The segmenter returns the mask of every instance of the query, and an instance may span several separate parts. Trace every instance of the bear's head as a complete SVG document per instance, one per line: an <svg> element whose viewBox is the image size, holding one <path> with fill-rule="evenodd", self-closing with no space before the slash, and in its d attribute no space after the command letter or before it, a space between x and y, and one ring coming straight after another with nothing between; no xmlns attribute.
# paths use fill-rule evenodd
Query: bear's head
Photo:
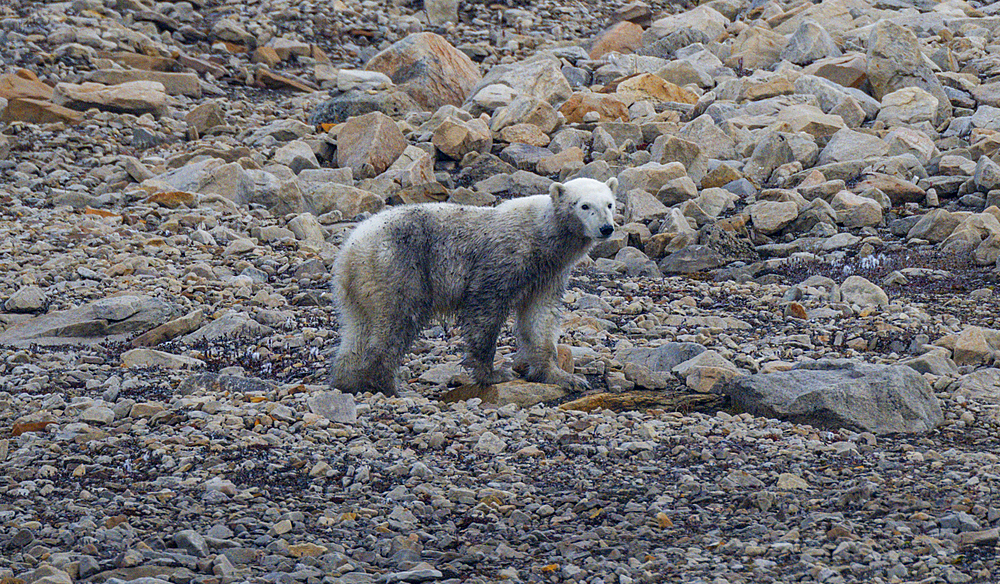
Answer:
<svg viewBox="0 0 1000 584"><path fill-rule="evenodd" d="M614 190L619 182L613 177L606 182L602 182L588 178L577 178L564 183L555 183L549 188L554 207L563 220L577 221L583 237L596 240L609 238L615 231L614 217L615 203Z"/></svg>

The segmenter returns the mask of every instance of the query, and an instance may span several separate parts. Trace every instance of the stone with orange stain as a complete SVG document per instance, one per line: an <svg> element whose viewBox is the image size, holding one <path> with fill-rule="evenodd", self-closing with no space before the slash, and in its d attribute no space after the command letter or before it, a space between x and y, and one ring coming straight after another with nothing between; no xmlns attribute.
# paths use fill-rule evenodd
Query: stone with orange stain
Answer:
<svg viewBox="0 0 1000 584"><path fill-rule="evenodd" d="M613 95L584 92L576 92L558 109L566 119L566 123L581 123L590 112L598 112L600 122L613 121L629 121L629 116L627 107L621 99Z"/></svg>
<svg viewBox="0 0 1000 584"><path fill-rule="evenodd" d="M53 88L43 82L31 71L24 69L20 69L12 73L0 76L0 97L8 100L23 99L51 100Z"/></svg>
<svg viewBox="0 0 1000 584"><path fill-rule="evenodd" d="M444 105L461 106L470 92L482 78L478 68L466 54L458 50L442 37L434 33L424 32L409 35L376 55L366 64L366 69L386 74L421 106L433 111Z"/></svg>
<svg viewBox="0 0 1000 584"><path fill-rule="evenodd" d="M626 54L634 52L642 46L642 38L643 28L639 25L628 21L624 21L615 24L598 35L589 54L590 58L596 60L608 53L615 52Z"/></svg>

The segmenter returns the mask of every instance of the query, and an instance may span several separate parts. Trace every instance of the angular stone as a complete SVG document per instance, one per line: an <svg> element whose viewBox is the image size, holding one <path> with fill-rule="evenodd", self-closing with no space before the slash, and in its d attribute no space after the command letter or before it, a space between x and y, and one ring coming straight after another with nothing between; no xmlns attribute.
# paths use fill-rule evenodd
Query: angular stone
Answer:
<svg viewBox="0 0 1000 584"><path fill-rule="evenodd" d="M53 93L53 88L43 82L31 71L24 69L19 69L11 73L0 75L0 98L12 101L16 99L31 99L43 101L51 100Z"/></svg>
<svg viewBox="0 0 1000 584"><path fill-rule="evenodd" d="M651 158L653 162L664 164L672 162L680 162L691 179L697 183L707 174L708 160L697 143L670 135L664 135L657 138L650 149Z"/></svg>
<svg viewBox="0 0 1000 584"><path fill-rule="evenodd" d="M921 239L929 241L933 243L939 243L945 240L957 227L961 221L951 213L945 209L940 208L931 210L920 218L910 229L906 235L907 239Z"/></svg>
<svg viewBox="0 0 1000 584"><path fill-rule="evenodd" d="M881 20L874 25L869 37L867 58L868 64L867 76L872 88L874 97L881 100L884 96L904 87L918 87L930 93L938 102L934 123L938 124L950 117L952 113L951 102L922 53L916 36L913 31L889 20Z"/></svg>
<svg viewBox="0 0 1000 584"><path fill-rule="evenodd" d="M750 214L754 227L762 233L767 234L776 233L794 221L798 215L798 205L792 201L785 202L767 201L761 201L750 207Z"/></svg>
<svg viewBox="0 0 1000 584"><path fill-rule="evenodd" d="M589 54L590 58L596 61L609 52L626 53L632 53L642 46L642 37L643 29L640 25L627 21L623 21L615 24L598 35L594 41Z"/></svg>
<svg viewBox="0 0 1000 584"><path fill-rule="evenodd" d="M727 261L714 249L706 245L689 245L663 258L658 264L660 271L665 274L689 274L712 269L725 265Z"/></svg>
<svg viewBox="0 0 1000 584"><path fill-rule="evenodd" d="M565 102L572 94L572 90L561 70L562 63L553 56L541 54L526 60L508 64L494 65L470 93L473 97L482 89L490 85L499 84L510 86L518 95L530 95L555 105Z"/></svg>
<svg viewBox="0 0 1000 584"><path fill-rule="evenodd" d="M0 332L0 344L22 346L33 343L42 345L99 342L110 336L116 338L127 333L143 331L175 317L178 308L161 300L139 295L125 295L98 300L76 308L44 314L19 323Z"/></svg>
<svg viewBox="0 0 1000 584"><path fill-rule="evenodd" d="M19 288L4 302L4 309L9 312L22 313L33 313L45 309L49 301L48 297L44 291L37 286L28 285Z"/></svg>
<svg viewBox="0 0 1000 584"><path fill-rule="evenodd" d="M573 94L562 105L559 110L566 119L567 123L582 123L591 112L597 112L597 121L601 122L612 121L629 121L628 109L624 102L614 95L585 92L578 92Z"/></svg>
<svg viewBox="0 0 1000 584"><path fill-rule="evenodd" d="M205 367L205 362L199 359L146 348L135 348L122 354L122 366L130 368L140 368L157 367L167 369L183 369Z"/></svg>
<svg viewBox="0 0 1000 584"><path fill-rule="evenodd" d="M953 351L952 358L957 365L978 365L989 362L994 354L994 350L987 341L982 328L975 326L968 326L957 335Z"/></svg>
<svg viewBox="0 0 1000 584"><path fill-rule="evenodd" d="M336 124L345 122L349 119L358 116L377 111L394 118L400 118L409 113L419 111L423 108L407 93L399 88L394 87L383 91L369 92L354 90L343 93L317 106L310 117L310 123L315 125L322 124Z"/></svg>
<svg viewBox="0 0 1000 584"><path fill-rule="evenodd" d="M306 142L297 140L287 143L276 150L272 160L275 163L289 167L293 173L297 174L303 170L312 169L318 169L320 165L310 145Z"/></svg>
<svg viewBox="0 0 1000 584"><path fill-rule="evenodd" d="M656 75L649 73L640 73L629 77L617 84L615 93L624 103L632 103L637 101L650 100L658 102L673 102L693 105L698 102L698 94L671 83Z"/></svg>
<svg viewBox="0 0 1000 584"><path fill-rule="evenodd" d="M217 126L224 125L225 121L222 109L216 101L208 101L196 107L184 117L185 122L196 129L199 135L203 135L208 130Z"/></svg>
<svg viewBox="0 0 1000 584"><path fill-rule="evenodd" d="M829 33L818 23L810 19L804 20L791 36L780 54L780 58L796 64L804 66L821 59L840 56L842 53Z"/></svg>
<svg viewBox="0 0 1000 584"><path fill-rule="evenodd" d="M732 44L731 54L726 60L726 64L731 67L738 67L749 70L765 69L769 68L780 60L782 52L787 44L787 40L785 36L763 27L752 26L745 29L737 35Z"/></svg>
<svg viewBox="0 0 1000 584"><path fill-rule="evenodd" d="M26 98L11 99L0 113L0 122L8 123L16 121L37 124L59 123L76 124L84 119L83 113L55 104L50 101Z"/></svg>
<svg viewBox="0 0 1000 584"><path fill-rule="evenodd" d="M442 26L448 23L459 23L459 18L458 16L459 0L424 0L424 9L427 15L428 21L431 25L438 26Z"/></svg>
<svg viewBox="0 0 1000 584"><path fill-rule="evenodd" d="M407 141L393 119L380 112L374 112L350 119L340 131L337 137L337 156L338 166L351 168L355 178L369 178L381 174L402 154L407 145Z"/></svg>
<svg viewBox="0 0 1000 584"><path fill-rule="evenodd" d="M433 111L446 104L461 105L481 79L478 68L467 55L456 49L441 36L428 32L410 34L373 57L366 65L367 70L385 73L420 105Z"/></svg>
<svg viewBox="0 0 1000 584"><path fill-rule="evenodd" d="M340 211L345 218L352 218L363 212L374 213L382 209L385 205L384 199L378 194L351 186L337 183L310 183L305 189L302 194L308 205L316 215L321 215L335 210Z"/></svg>
<svg viewBox="0 0 1000 584"><path fill-rule="evenodd" d="M204 314L203 310L199 309L188 314L160 325L139 335L131 341L132 346L137 347L151 347L196 330L202 323L204 319Z"/></svg>
<svg viewBox="0 0 1000 584"><path fill-rule="evenodd" d="M162 84L151 81L135 81L108 87L102 84L87 82L81 84L59 83L55 88L52 99L53 103L82 111L92 108L118 113L128 113L136 115L151 113L158 116L166 112L166 94Z"/></svg>
<svg viewBox="0 0 1000 584"><path fill-rule="evenodd" d="M353 424L357 422L357 410L354 395L346 394L335 391L325 391L307 398L307 404L310 411L333 422L344 424Z"/></svg>
<svg viewBox="0 0 1000 584"><path fill-rule="evenodd" d="M837 222L849 229L882 224L882 208L880 204L872 199L853 194L849 191L844 190L837 193L831 201L831 205L837 214Z"/></svg>
<svg viewBox="0 0 1000 584"><path fill-rule="evenodd" d="M134 69L100 69L86 74L85 80L112 86L138 81L148 81L160 83L168 95L184 95L200 99L202 92L198 76L194 73L178 73L140 70Z"/></svg>
<svg viewBox="0 0 1000 584"><path fill-rule="evenodd" d="M885 156L889 149L889 145L882 140L875 136L845 128L835 133L826 146L820 153L818 163L822 165L840 162Z"/></svg>
<svg viewBox="0 0 1000 584"><path fill-rule="evenodd" d="M683 30L691 30L703 33L710 40L714 40L722 34L730 20L718 11L706 5L701 5L691 10L659 19L653 22L643 35L643 44L650 44L654 41L668 36L672 33Z"/></svg>
<svg viewBox="0 0 1000 584"><path fill-rule="evenodd" d="M625 214L626 222L647 222L652 220L661 218L671 211L668 207L647 192L637 189L631 191L627 194Z"/></svg>
<svg viewBox="0 0 1000 584"><path fill-rule="evenodd" d="M789 371L754 375L736 378L723 389L736 407L755 415L776 418L828 429L845 428L879 434L894 433L920 433L930 431L944 421L940 404L928 382L910 367L873 365L845 360L820 360L798 364Z"/></svg>
<svg viewBox="0 0 1000 584"><path fill-rule="evenodd" d="M855 304L863 308L868 307L873 307L884 308L888 307L889 301L888 297L884 291L878 286L861 276L854 275L847 277L840 287L841 295L844 302L850 304Z"/></svg>
<svg viewBox="0 0 1000 584"><path fill-rule="evenodd" d="M882 99L882 107L876 119L884 122L887 126L908 125L926 121L931 122L936 118L938 109L938 99L920 87L905 87L884 95Z"/></svg>
<svg viewBox="0 0 1000 584"><path fill-rule="evenodd" d="M497 109L490 121L490 130L497 132L508 126L524 123L537 126L542 133L548 134L554 131L560 123L556 110L548 102L532 96L518 96L507 106Z"/></svg>

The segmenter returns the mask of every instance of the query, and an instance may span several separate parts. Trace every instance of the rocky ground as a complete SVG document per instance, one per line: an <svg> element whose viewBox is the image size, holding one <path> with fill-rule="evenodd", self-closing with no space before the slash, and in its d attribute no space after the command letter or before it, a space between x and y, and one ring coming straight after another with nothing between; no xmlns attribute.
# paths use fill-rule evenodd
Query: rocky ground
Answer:
<svg viewBox="0 0 1000 584"><path fill-rule="evenodd" d="M1000 579L999 300L994 292L1000 246L1000 6L979 1L837 0L820 2L721 0L699 3L292 1L12 0L0 4L0 554L0 583L138 582L142 583L630 582L994 582ZM338 339L328 274L339 244L357 221L388 205L444 200L479 205L546 191L553 180L619 177L619 232L577 267L568 292L561 362L592 382L586 395L518 381L483 390L463 385L458 331L445 321L426 331L404 363L402 397L345 396L326 387L329 356ZM513 340L505 330L497 358L507 361Z"/></svg>

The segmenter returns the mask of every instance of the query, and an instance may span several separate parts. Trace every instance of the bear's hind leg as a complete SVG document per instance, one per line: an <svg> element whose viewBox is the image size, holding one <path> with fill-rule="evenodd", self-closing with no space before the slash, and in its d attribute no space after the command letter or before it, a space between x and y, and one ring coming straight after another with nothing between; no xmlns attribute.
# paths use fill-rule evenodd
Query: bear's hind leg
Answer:
<svg viewBox="0 0 1000 584"><path fill-rule="evenodd" d="M509 371L494 369L494 362L497 341L501 327L507 315L507 307L493 302L488 303L470 302L470 308L464 309L459 315L457 319L467 346L467 355L462 364L472 372L474 382L482 386L487 386L511 380L513 376Z"/></svg>
<svg viewBox="0 0 1000 584"><path fill-rule="evenodd" d="M415 311L399 306L384 306L377 310L365 310L358 307L349 307L342 310L342 339L334 361L332 386L349 393L380 392L388 396L397 396L395 372L404 356L419 332L425 319L422 311Z"/></svg>

